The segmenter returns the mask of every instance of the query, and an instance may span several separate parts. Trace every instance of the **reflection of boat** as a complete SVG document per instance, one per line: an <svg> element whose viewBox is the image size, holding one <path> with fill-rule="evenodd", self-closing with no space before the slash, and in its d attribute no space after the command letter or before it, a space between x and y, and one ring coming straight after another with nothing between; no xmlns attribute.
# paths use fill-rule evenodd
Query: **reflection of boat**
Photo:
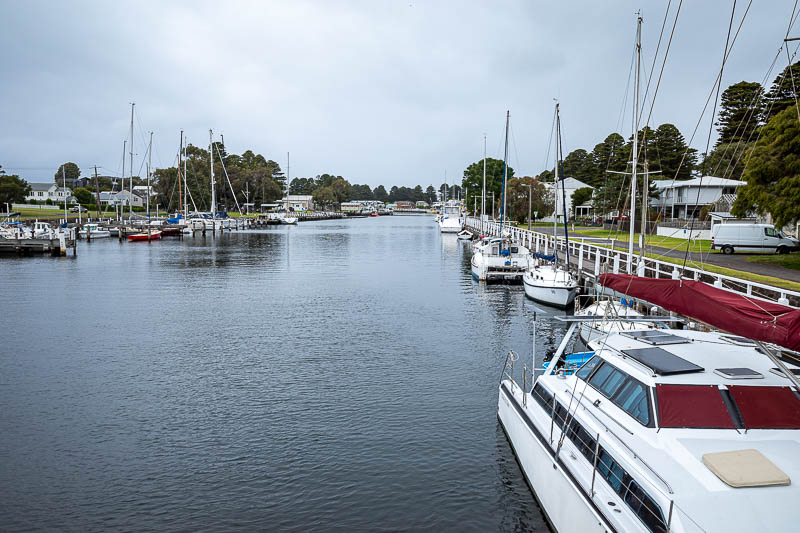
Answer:
<svg viewBox="0 0 800 533"><path fill-rule="evenodd" d="M131 234L127 236L128 240L133 241L140 241L157 240L161 238L162 232L159 230L154 230L149 233L145 232L143 233L139 233Z"/></svg>
<svg viewBox="0 0 800 533"><path fill-rule="evenodd" d="M105 238L110 237L111 233L110 230L101 228L95 223L87 223L79 232L79 236L82 238L87 238L91 239L100 238Z"/></svg>
<svg viewBox="0 0 800 533"><path fill-rule="evenodd" d="M464 240L472 240L473 236L471 232L467 230L460 231L457 235L459 239Z"/></svg>

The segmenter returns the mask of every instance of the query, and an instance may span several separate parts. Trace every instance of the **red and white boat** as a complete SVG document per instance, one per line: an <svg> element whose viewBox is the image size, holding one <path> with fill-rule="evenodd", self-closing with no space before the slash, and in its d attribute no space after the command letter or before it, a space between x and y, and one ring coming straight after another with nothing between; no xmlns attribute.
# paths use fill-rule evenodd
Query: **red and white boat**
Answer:
<svg viewBox="0 0 800 533"><path fill-rule="evenodd" d="M140 241L157 240L161 238L162 233L160 230L150 231L149 235L147 232L128 235L127 237L129 241Z"/></svg>

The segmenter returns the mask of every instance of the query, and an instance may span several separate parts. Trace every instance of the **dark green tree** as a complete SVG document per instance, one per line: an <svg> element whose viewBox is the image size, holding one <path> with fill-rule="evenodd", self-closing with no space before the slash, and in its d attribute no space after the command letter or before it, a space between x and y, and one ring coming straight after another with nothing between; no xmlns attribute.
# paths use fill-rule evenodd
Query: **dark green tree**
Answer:
<svg viewBox="0 0 800 533"><path fill-rule="evenodd" d="M383 202L389 202L389 195L383 185L378 185L373 191L373 196L375 200Z"/></svg>
<svg viewBox="0 0 800 533"><path fill-rule="evenodd" d="M351 195L354 200L373 200L373 192L369 185L365 184L362 185L358 184L352 184L351 187Z"/></svg>
<svg viewBox="0 0 800 533"><path fill-rule="evenodd" d="M769 120L788 107L794 107L797 99L800 98L800 81L800 62L795 62L791 67L787 66L784 70L774 81L770 89L765 96L765 105L766 115L765 120Z"/></svg>
<svg viewBox="0 0 800 533"><path fill-rule="evenodd" d="M5 203L20 203L24 202L27 195L30 194L31 188L27 181L21 178L17 175L7 175L0 165L0 209L6 210Z"/></svg>
<svg viewBox="0 0 800 533"><path fill-rule="evenodd" d="M721 95L720 108L716 124L719 135L715 147L724 144L739 142L750 142L755 140L755 134L760 127L764 108L764 89L759 83L742 81L728 87Z"/></svg>
<svg viewBox="0 0 800 533"><path fill-rule="evenodd" d="M503 161L491 158L486 158L486 182L487 206L491 200L491 193L494 192L496 199L501 197L503 181ZM483 185L483 159L469 165L464 171L461 186L475 192L481 192ZM514 177L514 169L509 166L507 173L509 179ZM452 197L448 192L448 199Z"/></svg>
<svg viewBox="0 0 800 533"><path fill-rule="evenodd" d="M312 197L315 207L320 208L327 209L335 207L338 202L335 195L333 187L329 186L323 186L314 190Z"/></svg>
<svg viewBox="0 0 800 533"><path fill-rule="evenodd" d="M592 199L593 191L592 187L585 187L577 189L573 192L572 197L572 204L576 207Z"/></svg>
<svg viewBox="0 0 800 533"><path fill-rule="evenodd" d="M755 139L751 143L739 142L719 144L712 149L705 161L703 168L707 169L706 174L714 176L729 179L741 180L748 155L755 143Z"/></svg>
<svg viewBox="0 0 800 533"><path fill-rule="evenodd" d="M682 134L673 124L666 123L659 126L654 132L648 133L651 137L645 145L646 150L645 155L651 171L661 171L661 176L656 179L683 180L691 178L691 173L697 166L697 150L688 147ZM641 157L640 162L645 160Z"/></svg>
<svg viewBox="0 0 800 533"><path fill-rule="evenodd" d="M437 195L436 194L436 189L432 186L434 185L430 185L426 188L425 193L425 201L431 204L435 202L436 202Z"/></svg>
<svg viewBox="0 0 800 533"><path fill-rule="evenodd" d="M68 162L59 166L59 167L54 176L54 182L59 185L62 185L65 177L68 185L76 180L80 178L81 172L78 166L72 162Z"/></svg>
<svg viewBox="0 0 800 533"><path fill-rule="evenodd" d="M92 192L85 188L78 187L73 190L73 194L74 195L79 204L90 204L95 203L95 198Z"/></svg>
<svg viewBox="0 0 800 533"><path fill-rule="evenodd" d="M574 178L594 187L602 183L603 175L601 171L596 167L594 159L585 149L578 149L569 153L564 159L562 164L564 176Z"/></svg>
<svg viewBox="0 0 800 533"><path fill-rule="evenodd" d="M508 180L508 193L507 206L509 213L509 218L521 223L527 221L529 210L529 194L530 196L530 208L532 219L534 212L538 213L537 217L540 218L551 215L553 208L553 203L551 198L545 185L535 178L531 177L522 177Z"/></svg>
<svg viewBox="0 0 800 533"><path fill-rule="evenodd" d="M763 128L760 138L755 145L743 175L747 184L739 189L732 211L735 216L744 216L753 211L763 214L769 213L778 228L797 220L800 216L800 125L797 118L797 111L792 107L785 107L783 111L772 117Z"/></svg>

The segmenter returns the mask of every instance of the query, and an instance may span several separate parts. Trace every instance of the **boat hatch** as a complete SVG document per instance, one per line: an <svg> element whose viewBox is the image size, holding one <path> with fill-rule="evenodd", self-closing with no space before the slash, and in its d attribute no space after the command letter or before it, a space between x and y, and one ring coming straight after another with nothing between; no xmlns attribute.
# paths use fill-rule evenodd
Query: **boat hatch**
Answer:
<svg viewBox="0 0 800 533"><path fill-rule="evenodd" d="M770 372L777 375L781 377L787 377L782 370L776 367L770 368ZM794 368L789 368L788 370L796 376L800 377L800 369Z"/></svg>
<svg viewBox="0 0 800 533"><path fill-rule="evenodd" d="M710 453L702 455L702 462L723 482L734 488L771 486L778 485L790 485L791 481L788 475L786 474L759 451L754 449L746 449L726 452Z"/></svg>
<svg viewBox="0 0 800 533"><path fill-rule="evenodd" d="M651 370L655 373L662 376L688 373L701 372L705 369L688 361L659 347L622 350L623 354L637 361Z"/></svg>
<svg viewBox="0 0 800 533"><path fill-rule="evenodd" d="M653 345L663 345L687 343L690 341L687 338L665 332L662 330L645 330L643 331L634 331L621 333L622 335Z"/></svg>
<svg viewBox="0 0 800 533"><path fill-rule="evenodd" d="M719 368L714 370L715 373L727 379L763 379L764 375L752 369L740 367L741 368Z"/></svg>
<svg viewBox="0 0 800 533"><path fill-rule="evenodd" d="M720 335L719 337L720 339L735 345L742 346L757 346L757 344L754 340L739 336L729 335Z"/></svg>

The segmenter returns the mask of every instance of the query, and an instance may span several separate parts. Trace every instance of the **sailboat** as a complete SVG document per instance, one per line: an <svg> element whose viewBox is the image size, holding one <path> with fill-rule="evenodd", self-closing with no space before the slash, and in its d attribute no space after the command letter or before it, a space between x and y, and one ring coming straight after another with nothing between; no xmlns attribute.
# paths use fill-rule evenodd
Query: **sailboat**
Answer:
<svg viewBox="0 0 800 533"><path fill-rule="evenodd" d="M501 204L501 216L500 237L484 239L473 245L473 254L471 258L471 271L474 278L480 281L509 281L518 282L522 279L523 273L530 267L530 253L527 247L512 242L504 233L506 194L508 168L507 164L508 152L508 137L510 114L507 110L505 137L505 143L503 181L503 200Z"/></svg>
<svg viewBox="0 0 800 533"><path fill-rule="evenodd" d="M564 204L564 230L566 242L566 268L559 264L557 243L554 247L552 256L538 254L532 267L525 272L522 279L526 295L536 301L552 306L565 308L574 301L579 286L569 269L569 240L567 227L566 204L562 193L562 200ZM555 112L556 142L556 154L554 184L554 225L553 232L555 244L558 239L558 204L559 170L561 159L559 104L557 102ZM561 183L563 193L563 182L562 178Z"/></svg>
<svg viewBox="0 0 800 533"><path fill-rule="evenodd" d="M297 225L299 218L290 214L289 189L288 187L290 182L290 155L287 151L287 171L286 175L287 193L285 211L279 219L281 224L288 225Z"/></svg>

